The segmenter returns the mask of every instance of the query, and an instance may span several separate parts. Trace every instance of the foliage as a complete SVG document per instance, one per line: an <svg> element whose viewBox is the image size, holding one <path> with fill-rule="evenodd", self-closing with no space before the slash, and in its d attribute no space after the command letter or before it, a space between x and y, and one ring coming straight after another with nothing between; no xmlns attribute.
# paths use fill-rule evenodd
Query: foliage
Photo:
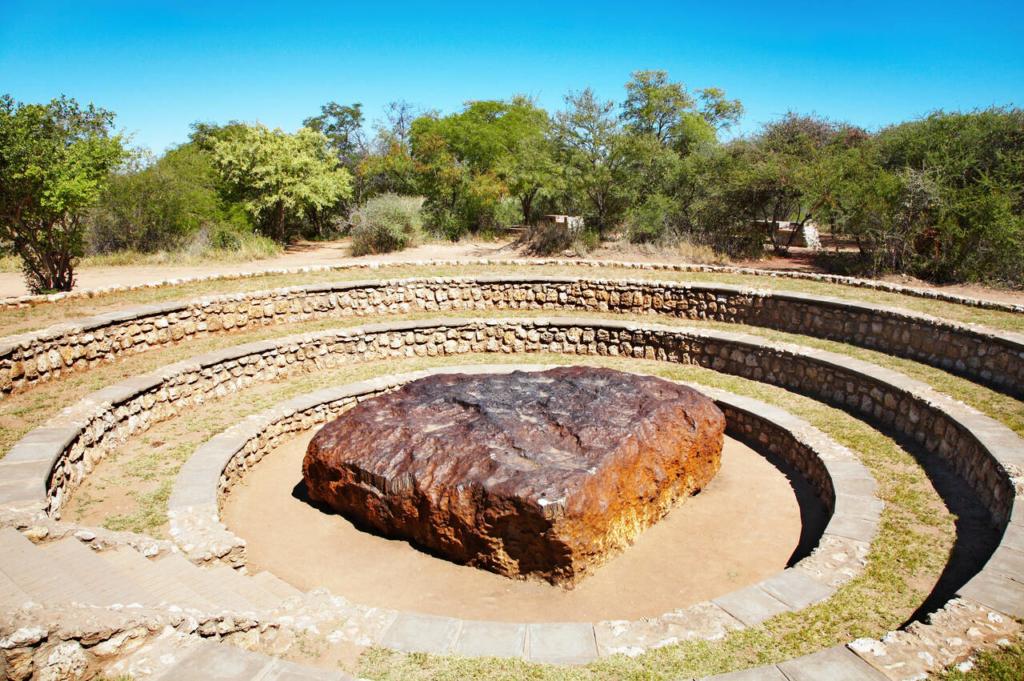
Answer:
<svg viewBox="0 0 1024 681"><path fill-rule="evenodd" d="M253 224L241 204L227 201L223 195L220 179L211 154L192 142L171 150L155 161L150 155L138 155L122 169L111 175L109 184L89 219L89 244L91 252L100 254L121 251L148 253L181 249L201 230L243 234L252 232Z"/></svg>
<svg viewBox="0 0 1024 681"><path fill-rule="evenodd" d="M421 207L423 202L421 198L386 194L370 200L353 215L354 226L352 230L352 254L357 256L361 255L383 253L402 250L414 244L420 238L422 225Z"/></svg>
<svg viewBox="0 0 1024 681"><path fill-rule="evenodd" d="M586 207L587 223L594 226L599 234L605 234L629 207L633 186L630 168L634 148L614 113L615 102L598 100L591 88L578 93L571 92L564 98L568 108L556 115L553 133L559 148L558 159L563 168L567 192L576 195L571 202Z"/></svg>
<svg viewBox="0 0 1024 681"><path fill-rule="evenodd" d="M279 129L272 130L258 123L241 127L230 134L214 140L213 145L214 162L225 182L234 188L246 209L257 222L264 233L282 242L286 240L286 218L305 211L313 213L333 206L351 195L350 176L331 152L328 139L321 133L305 128L294 134L288 134Z"/></svg>
<svg viewBox="0 0 1024 681"><path fill-rule="evenodd" d="M29 288L34 292L71 290L73 284L75 259L84 254L85 230L82 218L87 208L93 205L105 186L110 172L125 159L124 137L110 133L115 114L94 106L80 107L75 100L62 97L47 104L18 104L8 94L0 98L0 238L10 243L21 260Z"/></svg>
<svg viewBox="0 0 1024 681"><path fill-rule="evenodd" d="M623 104L621 117L630 133L638 135L653 135L660 143L684 154L701 144L715 141L719 130L726 130L736 123L742 115L743 108L739 101L726 99L724 89L708 88L696 91L696 98L679 82L670 81L666 72L660 70L634 71L626 87L627 96Z"/></svg>
<svg viewBox="0 0 1024 681"><path fill-rule="evenodd" d="M546 136L549 125L547 113L526 97L516 96L506 101L469 101L461 112L442 118L432 115L421 116L412 123L410 135L419 191L425 196L428 220L434 230L455 239L468 231L477 231L495 226L503 199L511 194L520 202L524 223L530 223L535 198L543 188L553 182L555 170Z"/></svg>

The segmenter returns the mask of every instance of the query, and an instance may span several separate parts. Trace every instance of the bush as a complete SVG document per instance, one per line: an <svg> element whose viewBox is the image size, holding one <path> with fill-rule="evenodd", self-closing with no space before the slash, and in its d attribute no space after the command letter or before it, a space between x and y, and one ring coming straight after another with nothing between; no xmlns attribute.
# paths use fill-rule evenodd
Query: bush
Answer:
<svg viewBox="0 0 1024 681"><path fill-rule="evenodd" d="M125 172L115 174L89 219L89 251L94 254L106 254L122 251L145 253L176 250L187 246L195 235L204 230L209 233L240 234L253 231L252 223L241 203L228 201L223 198L219 181L209 153L189 144L170 151L158 160L140 159Z"/></svg>
<svg viewBox="0 0 1024 681"><path fill-rule="evenodd" d="M422 222L421 208L423 203L423 198L386 194L370 200L353 214L352 243L351 248L353 256L401 251L415 243L421 238Z"/></svg>

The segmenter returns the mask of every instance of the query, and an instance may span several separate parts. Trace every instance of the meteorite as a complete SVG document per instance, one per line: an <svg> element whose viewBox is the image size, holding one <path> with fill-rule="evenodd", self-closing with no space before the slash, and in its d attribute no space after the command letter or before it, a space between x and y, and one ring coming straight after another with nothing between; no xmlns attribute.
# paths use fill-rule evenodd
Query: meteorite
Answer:
<svg viewBox="0 0 1024 681"><path fill-rule="evenodd" d="M311 500L331 506L358 525L388 537L404 539L438 556L514 578L540 578L567 588L627 547L678 503L704 487L719 470L725 420L715 403L691 388L661 379L600 368L566 367L543 371L500 374L441 374L414 381L397 390L365 400L322 428L309 443L302 470Z"/></svg>

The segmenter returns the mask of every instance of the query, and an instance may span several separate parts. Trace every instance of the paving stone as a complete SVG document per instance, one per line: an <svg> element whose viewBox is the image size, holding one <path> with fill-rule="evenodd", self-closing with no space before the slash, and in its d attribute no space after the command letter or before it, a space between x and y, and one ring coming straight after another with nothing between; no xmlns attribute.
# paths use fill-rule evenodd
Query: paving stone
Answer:
<svg viewBox="0 0 1024 681"><path fill-rule="evenodd" d="M268 571L263 571L252 577L253 581L258 584L267 591L275 595L283 601L295 596L301 596L303 592L291 584L285 581Z"/></svg>
<svg viewBox="0 0 1024 681"><path fill-rule="evenodd" d="M884 503L875 497L856 496L845 493L839 493L836 498L834 513L846 516L858 518L876 522L884 509Z"/></svg>
<svg viewBox="0 0 1024 681"><path fill-rule="evenodd" d="M544 662L556 664L586 664L597 659L597 646L593 626L589 623L532 623L528 625L529 635L530 660L534 662Z"/></svg>
<svg viewBox="0 0 1024 681"><path fill-rule="evenodd" d="M748 626L754 626L778 614L792 610L788 605L755 585L751 585L743 589L716 598L711 601Z"/></svg>
<svg viewBox="0 0 1024 681"><path fill-rule="evenodd" d="M872 521L841 514L834 514L826 527L825 533L869 543L872 541L877 531L877 523Z"/></svg>
<svg viewBox="0 0 1024 681"><path fill-rule="evenodd" d="M214 604L197 593L178 578L178 570L182 568L176 562L152 561L130 547L124 546L99 554L106 562L124 571L149 592L162 602L172 605L196 608L207 611L216 610Z"/></svg>
<svg viewBox="0 0 1024 681"><path fill-rule="evenodd" d="M381 646L402 652L422 652L438 654L448 653L460 629L461 621L456 619L417 613L401 612L381 640Z"/></svg>
<svg viewBox="0 0 1024 681"><path fill-rule="evenodd" d="M159 602L157 598L139 585L132 577L103 559L99 554L84 545L75 537L69 537L43 547L41 550L90 590L97 598L94 604L107 606L116 604L127 605L135 604L146 605L155 605Z"/></svg>
<svg viewBox="0 0 1024 681"><path fill-rule="evenodd" d="M207 681L235 681L260 679L273 663L273 659L256 653L244 650L225 644L220 644L209 641L205 641L199 645L186 657L160 677L160 681L193 681L200 679Z"/></svg>
<svg viewBox="0 0 1024 681"><path fill-rule="evenodd" d="M456 643L454 653L468 657L496 656L501 657L524 657L527 624L481 621L463 621L461 632Z"/></svg>
<svg viewBox="0 0 1024 681"><path fill-rule="evenodd" d="M985 568L958 591L958 595L969 598L997 611L1020 618L1024 618L1024 584L998 574Z"/></svg>
<svg viewBox="0 0 1024 681"><path fill-rule="evenodd" d="M985 567L985 570L993 571L999 574L1019 582L1024 582L1024 552L1001 545L995 552L989 560Z"/></svg>
<svg viewBox="0 0 1024 681"><path fill-rule="evenodd" d="M736 671L709 677L704 677L699 681L708 681L713 679L715 681L788 681L787 677L774 665L771 665Z"/></svg>
<svg viewBox="0 0 1024 681"><path fill-rule="evenodd" d="M822 651L781 663L777 666L789 681L887 681L886 677L843 645L839 645Z"/></svg>
<svg viewBox="0 0 1024 681"><path fill-rule="evenodd" d="M1001 545L1019 550L1024 552L1024 525L1020 525L1016 523L1012 522L1007 525L1000 543Z"/></svg>
<svg viewBox="0 0 1024 681"><path fill-rule="evenodd" d="M790 568L758 584L760 588L797 610L805 608L829 598L836 591L831 587L823 584L804 572Z"/></svg>
<svg viewBox="0 0 1024 681"><path fill-rule="evenodd" d="M11 526L0 530L0 570L23 591L31 596L35 601L45 603L66 603L70 602L91 603L95 601L90 590L64 570L38 547Z"/></svg>
<svg viewBox="0 0 1024 681"><path fill-rule="evenodd" d="M263 674L259 677L258 681L354 681L356 677L339 671L315 668L281 660L275 660L270 668L265 670Z"/></svg>

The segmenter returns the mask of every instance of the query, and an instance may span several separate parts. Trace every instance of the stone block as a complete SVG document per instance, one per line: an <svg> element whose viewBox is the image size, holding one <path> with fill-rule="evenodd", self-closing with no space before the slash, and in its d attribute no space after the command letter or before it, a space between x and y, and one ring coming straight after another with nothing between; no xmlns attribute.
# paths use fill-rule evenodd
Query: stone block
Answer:
<svg viewBox="0 0 1024 681"><path fill-rule="evenodd" d="M587 664L598 658L597 647L593 626L588 623L570 622L572 623L533 623L528 625L529 633L530 660L534 662L545 662L555 664Z"/></svg>
<svg viewBox="0 0 1024 681"><path fill-rule="evenodd" d="M787 604L755 585L751 585L743 589L712 599L712 602L720 607L741 622L748 626L754 626L763 622L778 614L793 610Z"/></svg>
<svg viewBox="0 0 1024 681"><path fill-rule="evenodd" d="M494 656L499 657L524 657L525 648L527 624L481 621L463 621L462 628L454 648L454 653L468 657Z"/></svg>
<svg viewBox="0 0 1024 681"><path fill-rule="evenodd" d="M790 568L758 584L760 588L796 610L802 609L831 597L835 589L820 582L804 572Z"/></svg>
<svg viewBox="0 0 1024 681"><path fill-rule="evenodd" d="M401 652L420 652L436 654L448 653L461 627L461 620L451 618L408 612L401 612L385 634L381 642L382 646Z"/></svg>
<svg viewBox="0 0 1024 681"><path fill-rule="evenodd" d="M789 681L887 681L883 675L843 645L839 645L825 650L781 663L777 666Z"/></svg>

